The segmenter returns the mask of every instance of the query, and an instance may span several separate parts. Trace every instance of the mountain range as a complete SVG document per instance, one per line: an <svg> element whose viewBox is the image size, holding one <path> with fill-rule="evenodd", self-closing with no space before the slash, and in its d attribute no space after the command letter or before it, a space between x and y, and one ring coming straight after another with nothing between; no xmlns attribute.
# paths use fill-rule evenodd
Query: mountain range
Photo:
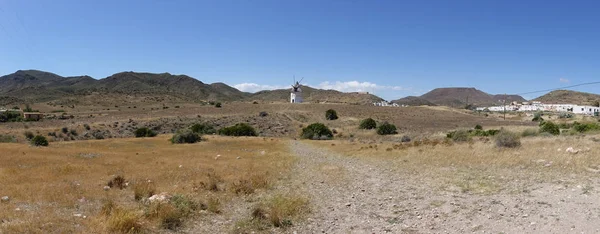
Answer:
<svg viewBox="0 0 600 234"><path fill-rule="evenodd" d="M206 84L197 79L184 75L174 75L167 73L155 73L121 72L102 79L97 79L87 76L63 77L53 73L35 70L20 70L14 73L0 77L0 95L3 100L10 100L14 102L41 102L67 98L72 98L95 94L150 96L169 96L178 100L194 102L203 101L251 101L274 102L286 102L289 98L289 89L271 90L254 93L243 92L235 88L223 83ZM322 102L360 104L367 104L384 100L372 94L346 93L332 90L316 89L306 86L302 86L304 99L309 102Z"/></svg>
<svg viewBox="0 0 600 234"><path fill-rule="evenodd" d="M206 84L195 78L185 75L175 75L167 73L157 73L121 72L102 79L95 79L89 76L62 77L53 73L35 70L19 70L14 73L0 77L0 105L41 102L60 100L77 100L85 97L96 100L98 95L102 97L112 97L121 96L127 99L133 97L161 97L150 100L174 100L186 102L221 101L230 101L287 102L289 98L289 89L267 90L254 93L243 92L224 83L218 83ZM453 87L455 88L438 88L419 96L408 96L391 102L413 106L427 105L431 106L438 105L463 108L467 105L480 106L501 105L506 99L506 103L527 101L519 95L489 94L475 88ZM339 92L335 90L325 90L302 86L304 100L308 102L329 103L369 104L384 100L372 94ZM600 95L566 90L556 90L533 100L549 103L593 104L600 99Z"/></svg>

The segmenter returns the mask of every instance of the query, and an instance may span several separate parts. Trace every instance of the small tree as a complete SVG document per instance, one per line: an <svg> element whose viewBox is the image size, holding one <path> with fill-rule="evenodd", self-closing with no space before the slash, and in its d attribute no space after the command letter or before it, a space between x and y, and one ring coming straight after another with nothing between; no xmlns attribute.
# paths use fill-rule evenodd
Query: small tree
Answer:
<svg viewBox="0 0 600 234"><path fill-rule="evenodd" d="M332 109L330 109L326 111L325 116L327 120L334 120L338 119L338 116L336 111Z"/></svg>
<svg viewBox="0 0 600 234"><path fill-rule="evenodd" d="M218 130L219 135L234 136L257 136L256 130L251 126L245 123L238 123L236 125L220 129Z"/></svg>
<svg viewBox="0 0 600 234"><path fill-rule="evenodd" d="M559 126L549 121L545 121L541 123L540 124L540 132L545 132L549 133L553 135L558 135L560 134L560 130Z"/></svg>
<svg viewBox="0 0 600 234"><path fill-rule="evenodd" d="M302 129L301 138L305 139L318 140L328 140L333 138L333 133L328 127L321 123L314 123Z"/></svg>
<svg viewBox="0 0 600 234"><path fill-rule="evenodd" d="M365 119L360 122L359 129L375 129L377 126L377 124L375 120L371 118L366 118L368 119Z"/></svg>
<svg viewBox="0 0 600 234"><path fill-rule="evenodd" d="M397 131L397 130L396 126L387 122L382 124L377 128L377 134L382 135L391 135L399 133Z"/></svg>
<svg viewBox="0 0 600 234"><path fill-rule="evenodd" d="M198 142L202 140L201 136L199 134L192 131L188 129L184 129L186 130L179 131L175 134L173 136L170 141L174 144L186 144L184 143L190 144Z"/></svg>
<svg viewBox="0 0 600 234"><path fill-rule="evenodd" d="M157 135L157 133L150 129L145 127L140 128L136 129L135 133L135 137L139 138L142 137L153 137Z"/></svg>
<svg viewBox="0 0 600 234"><path fill-rule="evenodd" d="M24 132L24 136L25 136L27 140L30 140L34 138L35 137L33 133L29 131L25 131L27 132Z"/></svg>
<svg viewBox="0 0 600 234"><path fill-rule="evenodd" d="M495 142L497 147L502 148L515 148L520 146L521 144L520 138L517 134L504 130L500 131L495 137Z"/></svg>
<svg viewBox="0 0 600 234"><path fill-rule="evenodd" d="M31 139L31 144L34 146L47 146L49 145L47 140L44 136L38 135Z"/></svg>

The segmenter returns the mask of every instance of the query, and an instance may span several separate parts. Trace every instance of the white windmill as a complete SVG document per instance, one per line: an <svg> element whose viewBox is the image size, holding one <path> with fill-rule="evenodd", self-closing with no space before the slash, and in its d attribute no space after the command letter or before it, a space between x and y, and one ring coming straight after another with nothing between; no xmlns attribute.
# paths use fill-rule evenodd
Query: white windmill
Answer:
<svg viewBox="0 0 600 234"><path fill-rule="evenodd" d="M292 86L291 92L290 95L290 103L301 103L303 102L301 85L300 83L303 79L303 78L299 81L295 81L295 77L294 79L294 83L295 82Z"/></svg>

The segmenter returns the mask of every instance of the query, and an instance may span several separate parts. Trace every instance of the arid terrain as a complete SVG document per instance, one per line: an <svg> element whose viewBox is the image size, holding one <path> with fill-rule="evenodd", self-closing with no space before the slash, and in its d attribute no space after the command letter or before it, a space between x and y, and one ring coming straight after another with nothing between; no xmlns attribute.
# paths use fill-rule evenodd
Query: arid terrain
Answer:
<svg viewBox="0 0 600 234"><path fill-rule="evenodd" d="M599 202L600 140L595 131L576 133L572 131L556 136L538 133L538 122L531 121L532 115L509 113L505 121L501 114L481 113L445 107L382 107L341 104L302 104L226 102L219 108L209 104L185 103L117 103L110 106L62 106L43 102L30 106L50 115L41 121L0 123L0 135L15 137L10 143L0 143L0 196L5 197L0 204L0 233L463 233L467 232L504 233L597 233L600 227L596 221L600 216ZM192 144L173 144L169 141L174 133L197 123L208 123L217 129L244 122L256 129L258 137L203 136L203 141ZM483 130L500 129L518 133L520 146L513 148L498 147L494 136L473 136L464 141L446 137L451 130L472 129L477 125L483 126ZM333 140L317 141L299 139L303 128L314 122L322 122L334 132ZM373 130L359 129L359 125L364 118L373 118L380 124L388 122L397 126L398 134L381 136ZM575 122L598 122L594 117L563 119L547 114L543 118L565 125ZM46 148L29 145L26 132L47 137L49 144ZM135 130L144 127L157 131L157 137L134 138ZM329 109L336 109L339 119L327 120L324 113Z"/></svg>

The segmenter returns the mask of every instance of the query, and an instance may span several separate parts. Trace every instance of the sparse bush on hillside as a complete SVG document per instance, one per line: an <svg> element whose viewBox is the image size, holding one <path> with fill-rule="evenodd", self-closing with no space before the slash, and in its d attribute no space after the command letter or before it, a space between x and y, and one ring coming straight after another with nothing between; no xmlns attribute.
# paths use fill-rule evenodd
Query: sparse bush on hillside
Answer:
<svg viewBox="0 0 600 234"><path fill-rule="evenodd" d="M521 136L524 137L530 137L539 135L539 133L538 129L526 129L522 132Z"/></svg>
<svg viewBox="0 0 600 234"><path fill-rule="evenodd" d="M84 129L89 131L90 129L91 131L91 127L87 124L82 125L84 126Z"/></svg>
<svg viewBox="0 0 600 234"><path fill-rule="evenodd" d="M64 127L61 129L62 133L67 134L69 131L67 127Z"/></svg>
<svg viewBox="0 0 600 234"><path fill-rule="evenodd" d="M259 115L260 117L264 117L268 116L268 113L264 111L260 112Z"/></svg>
<svg viewBox="0 0 600 234"><path fill-rule="evenodd" d="M183 144L187 143L190 144L198 142L202 140L201 136L199 134L187 129L179 131L175 133L171 139L172 144Z"/></svg>
<svg viewBox="0 0 600 234"><path fill-rule="evenodd" d="M0 143L12 143L16 142L16 140L14 136L6 135L4 135L0 134Z"/></svg>
<svg viewBox="0 0 600 234"><path fill-rule="evenodd" d="M382 124L377 128L377 134L382 135L389 135L398 134L397 129L395 125L386 122Z"/></svg>
<svg viewBox="0 0 600 234"><path fill-rule="evenodd" d="M47 146L49 145L47 140L44 136L38 135L34 137L30 141L33 146Z"/></svg>
<svg viewBox="0 0 600 234"><path fill-rule="evenodd" d="M405 135L401 138L401 142L406 142L404 143L409 142L411 141L411 138L409 136Z"/></svg>
<svg viewBox="0 0 600 234"><path fill-rule="evenodd" d="M211 125L207 123L197 123L193 125L189 128L194 132L200 134L212 134L216 133L216 132L215 128Z"/></svg>
<svg viewBox="0 0 600 234"><path fill-rule="evenodd" d="M360 122L359 129L373 129L377 128L377 124L375 120L371 118L366 118L368 119L365 119Z"/></svg>
<svg viewBox="0 0 600 234"><path fill-rule="evenodd" d="M114 177L106 184L111 188L125 189L126 185L127 182L123 176L119 175Z"/></svg>
<svg viewBox="0 0 600 234"><path fill-rule="evenodd" d="M542 117L542 113L538 112L534 114L534 118L531 120L535 122L541 122L545 120Z"/></svg>
<svg viewBox="0 0 600 234"><path fill-rule="evenodd" d="M122 208L116 208L112 210L110 216L108 217L107 224L108 230L112 233L143 233L144 231L142 222L140 216L135 211L120 209Z"/></svg>
<svg viewBox="0 0 600 234"><path fill-rule="evenodd" d="M560 130L558 125L557 125L552 122L548 121L545 121L540 123L540 133L547 132L545 133L549 133L553 135L558 135L560 134Z"/></svg>
<svg viewBox="0 0 600 234"><path fill-rule="evenodd" d="M481 125L477 124L474 129L477 130L483 130L483 127Z"/></svg>
<svg viewBox="0 0 600 234"><path fill-rule="evenodd" d="M521 144L519 136L515 133L504 130L501 130L495 137L495 142L497 147L502 148L515 148L520 146Z"/></svg>
<svg viewBox="0 0 600 234"><path fill-rule="evenodd" d="M134 199L138 201L144 199L144 198L148 198L155 194L156 194L156 187L154 183L148 180L141 180L143 181L134 182L133 185L134 195Z"/></svg>
<svg viewBox="0 0 600 234"><path fill-rule="evenodd" d="M216 108L221 108L222 106L223 105L219 102L218 101L215 105Z"/></svg>
<svg viewBox="0 0 600 234"><path fill-rule="evenodd" d="M485 130L478 129L474 130L470 130L466 131L468 132L470 136L493 136L500 132L500 130L493 129Z"/></svg>
<svg viewBox="0 0 600 234"><path fill-rule="evenodd" d="M260 204L252 210L251 216L252 216L250 220L244 222L253 222L254 226L258 226L262 229L269 229L270 227L285 228L293 225L293 220L310 212L307 199L295 196L290 196L276 195L276 196L267 201ZM235 225L238 226L249 226L247 225ZM246 231L242 232L246 234Z"/></svg>
<svg viewBox="0 0 600 234"><path fill-rule="evenodd" d="M233 126L223 128L218 131L219 135L234 136L257 136L255 129L251 126L245 123L239 123Z"/></svg>
<svg viewBox="0 0 600 234"><path fill-rule="evenodd" d="M338 119L338 116L336 111L332 109L330 109L326 111L325 116L327 120L334 120Z"/></svg>
<svg viewBox="0 0 600 234"><path fill-rule="evenodd" d="M600 130L600 125L596 123L584 123L574 122L572 127L573 127L574 130L580 133L584 133L584 132Z"/></svg>
<svg viewBox="0 0 600 234"><path fill-rule="evenodd" d="M32 140L30 139L34 138L34 134L32 132L28 131L24 132L24 135L27 140Z"/></svg>
<svg viewBox="0 0 600 234"><path fill-rule="evenodd" d="M573 114L565 112L563 112L559 114L559 118L564 119L568 118L572 118L574 117Z"/></svg>
<svg viewBox="0 0 600 234"><path fill-rule="evenodd" d="M23 121L23 117L20 112L14 111L7 111L3 112L0 112L0 122L19 122Z"/></svg>
<svg viewBox="0 0 600 234"><path fill-rule="evenodd" d="M145 137L154 137L158 134L157 133L150 129L145 127L141 127L143 128L138 128L134 133L136 138Z"/></svg>
<svg viewBox="0 0 600 234"><path fill-rule="evenodd" d="M301 138L305 139L318 140L329 140L333 138L333 134L331 130L328 127L321 123L314 123L302 129L302 131Z"/></svg>
<svg viewBox="0 0 600 234"><path fill-rule="evenodd" d="M447 136L447 138L449 138L453 140L455 142L466 142L470 140L471 138L471 137L468 131L462 130L456 130L458 131L453 131L448 133Z"/></svg>

